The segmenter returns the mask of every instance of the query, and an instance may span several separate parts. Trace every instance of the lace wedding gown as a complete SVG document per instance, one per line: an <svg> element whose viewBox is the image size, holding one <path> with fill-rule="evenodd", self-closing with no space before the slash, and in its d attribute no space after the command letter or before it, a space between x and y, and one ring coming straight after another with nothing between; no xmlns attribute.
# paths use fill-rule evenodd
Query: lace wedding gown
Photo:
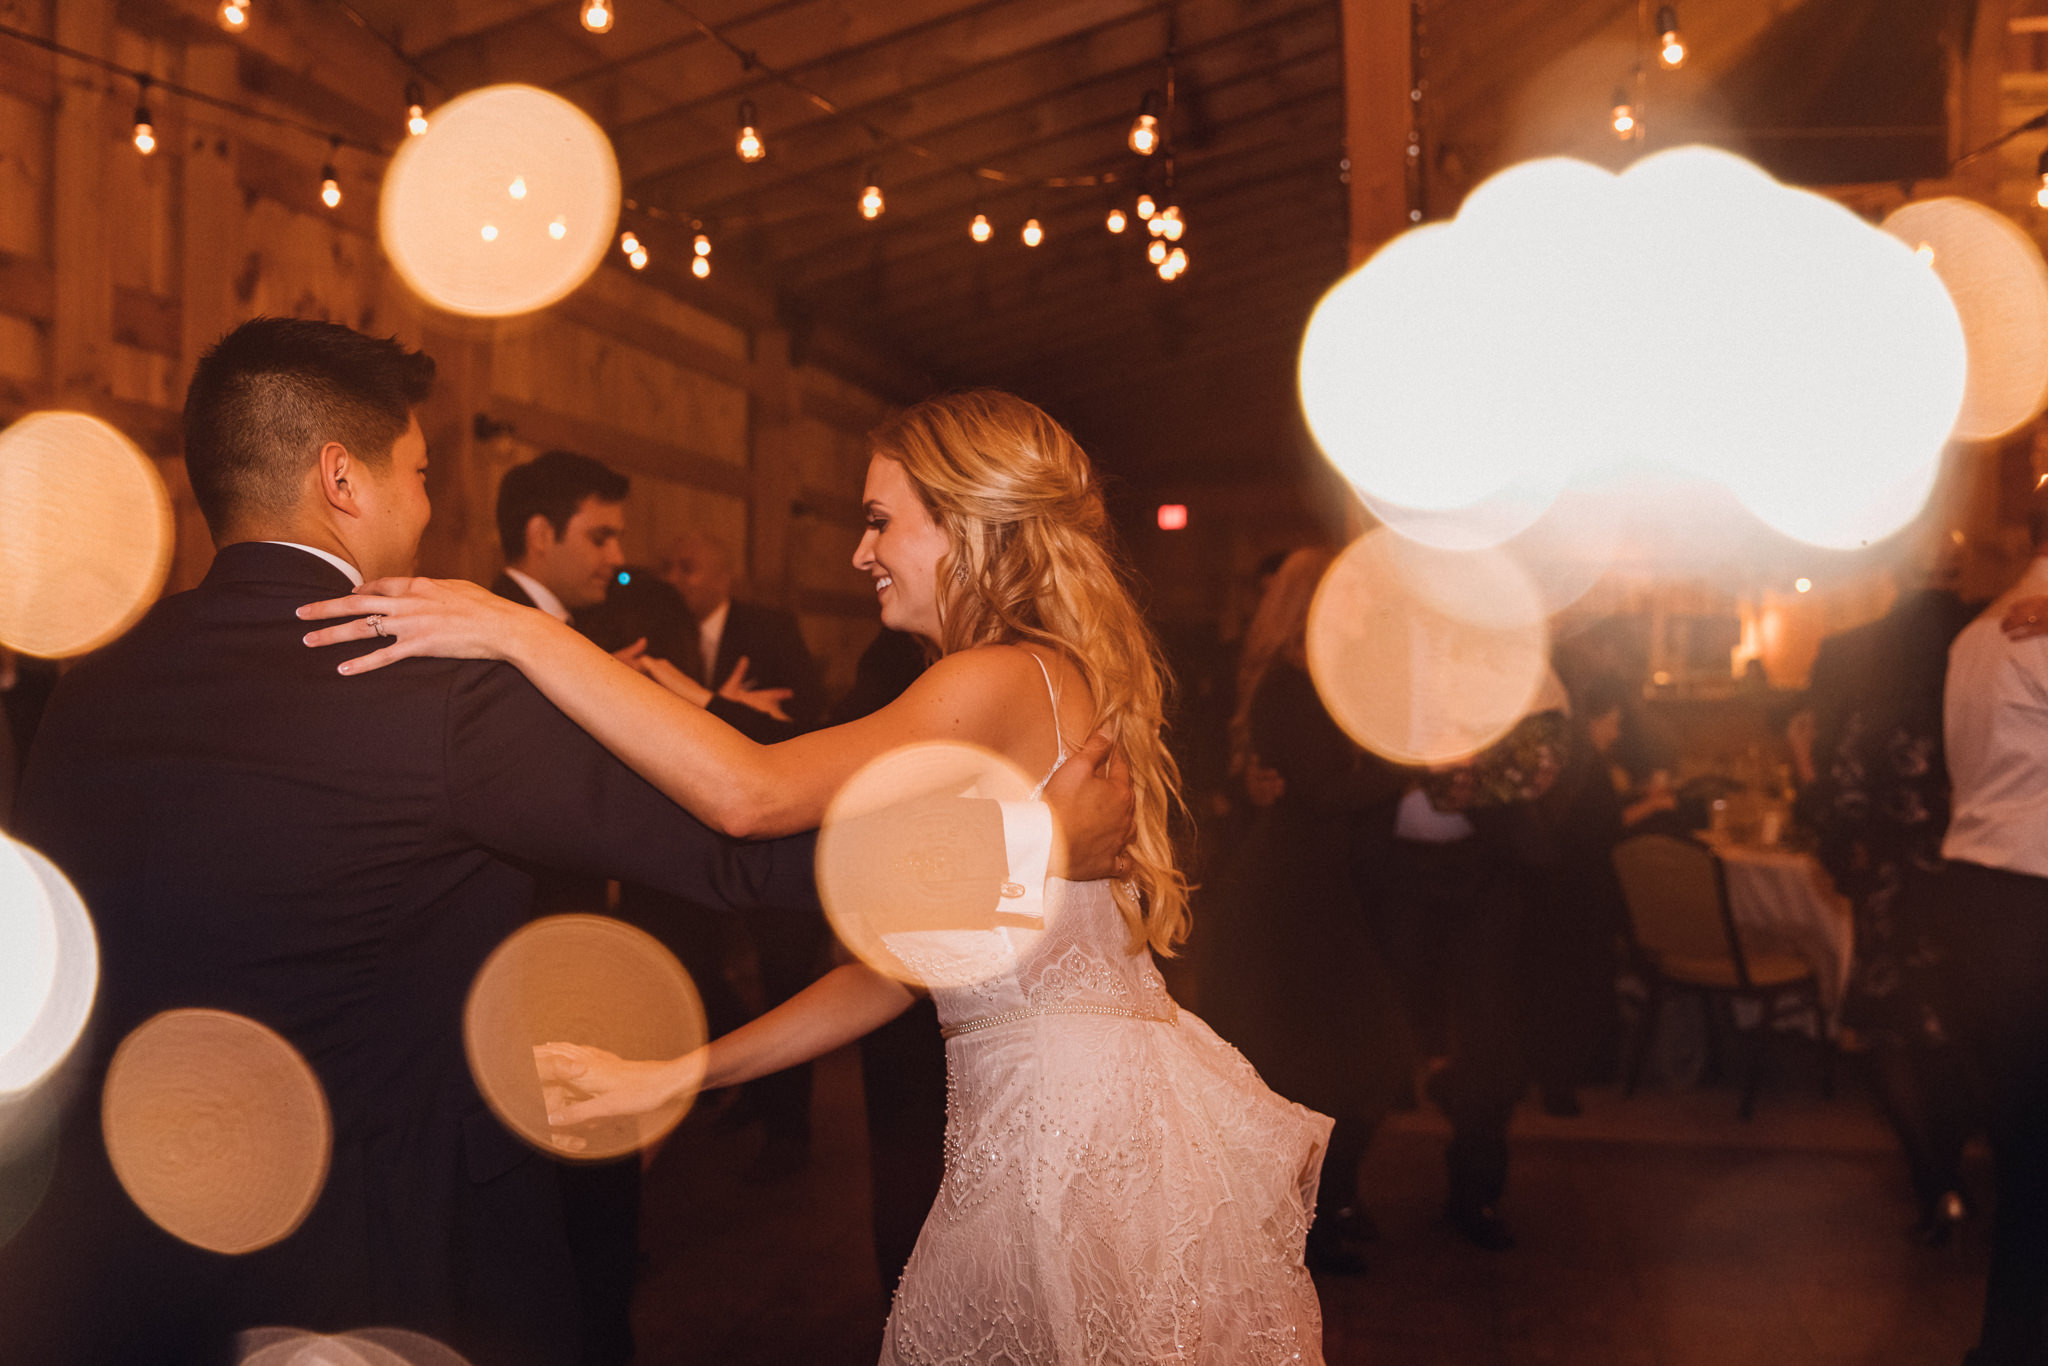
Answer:
<svg viewBox="0 0 2048 1366"><path fill-rule="evenodd" d="M1320 1311L1302 1254L1331 1120L1271 1093L1248 1062L1196 1017L1176 1008L1147 950L1133 954L1108 882L1071 883L1048 881L1045 930L977 930L990 973L975 985L933 990L948 1045L948 1113L944 1181L897 1291L882 1355L883 1366L1094 1366L1166 1363L1206 1366L1322 1363ZM910 965L939 946L893 935L889 946Z"/></svg>

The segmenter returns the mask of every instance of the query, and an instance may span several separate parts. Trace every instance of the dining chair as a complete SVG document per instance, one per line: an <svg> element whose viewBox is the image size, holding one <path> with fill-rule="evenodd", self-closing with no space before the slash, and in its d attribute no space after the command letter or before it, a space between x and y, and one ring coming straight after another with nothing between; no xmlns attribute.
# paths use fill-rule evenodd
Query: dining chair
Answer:
<svg viewBox="0 0 2048 1366"><path fill-rule="evenodd" d="M1746 1120L1752 1116L1765 1054L1781 1023L1807 1015L1817 1021L1823 1018L1818 978L1811 966L1795 955L1746 951L1729 904L1725 866L1713 850L1695 840L1647 833L1623 840L1612 853L1628 912L1631 955L1647 986L1647 998L1635 1026L1624 1094L1634 1095L1666 1000L1673 992L1696 993L1708 1002L1752 1002L1760 1018L1751 1033L1741 1091L1740 1116Z"/></svg>

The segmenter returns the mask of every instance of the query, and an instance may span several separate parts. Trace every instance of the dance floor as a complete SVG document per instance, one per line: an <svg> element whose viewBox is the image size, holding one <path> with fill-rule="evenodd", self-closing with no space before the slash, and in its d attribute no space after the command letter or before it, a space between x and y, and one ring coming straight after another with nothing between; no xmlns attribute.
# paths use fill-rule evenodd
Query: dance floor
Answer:
<svg viewBox="0 0 2048 1366"><path fill-rule="evenodd" d="M1377 1366L1751 1366L1953 1366L1973 1337L1985 1255L1981 1220L1958 1249L1916 1248L1902 1234L1913 1213L1897 1158L1869 1103L1846 1079L1833 1102L1792 1080L1767 1089L1752 1123L1737 1121L1732 1091L1712 1088L1623 1099L1613 1091L1588 1092L1586 1116L1569 1121L1519 1115L1508 1211L1522 1244L1515 1252L1491 1255L1462 1245L1440 1221L1442 1131L1430 1113L1398 1117L1381 1135L1364 1167L1368 1202L1382 1229L1366 1277L1323 1282L1328 1360ZM647 1186L646 1268L636 1313L647 1366L715 1362L746 1366L867 1366L875 1360L883 1309L867 1244L865 1150L856 1054L844 1050L819 1066L815 1161L803 1176L764 1189L740 1179L757 1140L693 1116L655 1165Z"/></svg>

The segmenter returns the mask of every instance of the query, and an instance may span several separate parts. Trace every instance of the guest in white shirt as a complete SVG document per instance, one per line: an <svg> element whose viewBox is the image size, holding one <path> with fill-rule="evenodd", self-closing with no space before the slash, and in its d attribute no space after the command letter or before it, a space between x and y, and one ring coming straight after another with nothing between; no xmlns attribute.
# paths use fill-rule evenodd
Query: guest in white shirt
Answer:
<svg viewBox="0 0 2048 1366"><path fill-rule="evenodd" d="M2029 516L2035 555L2018 584L1961 633L1951 647L1945 698L1945 743L1953 787L1953 814L1942 852L1949 863L1941 937L1949 946L1954 1020L1987 1088L1998 1200L1980 1343L1965 1357L1966 1366L2036 1366L2048 1358L2043 1312L2048 1309L2048 640L2008 637L1999 624L2015 605L2048 593L2048 504Z"/></svg>

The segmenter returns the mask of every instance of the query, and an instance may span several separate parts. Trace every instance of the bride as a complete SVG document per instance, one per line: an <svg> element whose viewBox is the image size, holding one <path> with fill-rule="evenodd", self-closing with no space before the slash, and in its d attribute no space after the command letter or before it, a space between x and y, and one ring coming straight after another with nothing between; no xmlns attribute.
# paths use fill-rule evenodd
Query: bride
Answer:
<svg viewBox="0 0 2048 1366"><path fill-rule="evenodd" d="M936 662L898 701L867 718L764 748L550 619L462 581L386 580L300 613L311 620L382 614L315 631L309 645L390 636L394 643L339 667L361 673L414 654L501 659L513 663L570 716L680 804L730 835L768 837L818 826L834 793L866 763L912 742L948 740L977 744L1047 777L1069 758L1066 738L1107 730L1127 758L1138 814L1122 880L1048 885L1046 930L1010 956L994 980L933 990L947 1040L949 1105L944 1182L895 1295L882 1361L924 1363L1321 1363L1320 1311L1302 1256L1330 1120L1274 1095L1236 1051L1172 1001L1154 965L1187 931L1187 885L1173 863L1168 823L1178 773L1161 739L1164 674L1157 648L1120 576L1097 479L1079 445L1043 411L1009 394L978 392L929 399L874 432L856 567L874 581L884 626L919 636ZM556 1107L557 1125L652 1109L696 1086L731 1086L834 1050L906 1010L914 996L895 979L857 962L837 969L771 1012L680 1060L632 1061L565 1043L539 1049L544 1076L581 1098Z"/></svg>

